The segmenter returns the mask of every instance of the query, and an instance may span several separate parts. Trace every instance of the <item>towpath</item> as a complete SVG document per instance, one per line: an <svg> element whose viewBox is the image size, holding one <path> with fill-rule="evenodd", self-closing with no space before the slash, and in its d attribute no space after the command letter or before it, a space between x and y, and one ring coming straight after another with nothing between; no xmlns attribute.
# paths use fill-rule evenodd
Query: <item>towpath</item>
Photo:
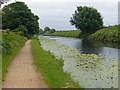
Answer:
<svg viewBox="0 0 120 90"><path fill-rule="evenodd" d="M36 71L36 67L33 64L34 61L33 58L31 50L31 40L28 40L25 45L14 58L8 68L8 71L5 78L5 82L4 80L2 86L4 88L48 88L48 87L45 83L45 81L44 81L41 73Z"/></svg>

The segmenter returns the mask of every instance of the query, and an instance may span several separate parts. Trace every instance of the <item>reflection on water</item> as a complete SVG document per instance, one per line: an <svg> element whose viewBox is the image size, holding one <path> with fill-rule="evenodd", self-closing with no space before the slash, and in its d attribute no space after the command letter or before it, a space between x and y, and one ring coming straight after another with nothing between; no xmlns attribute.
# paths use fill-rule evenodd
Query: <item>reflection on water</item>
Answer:
<svg viewBox="0 0 120 90"><path fill-rule="evenodd" d="M101 54L105 57L114 58L114 57L118 57L118 50L120 53L120 47L119 49L118 44L109 43L95 42L97 41L84 40L73 38L67 38L69 37L65 38L61 37L45 36L48 37L52 40L56 42L59 42L63 44L66 44L74 48L79 49L83 52L81 53L90 54Z"/></svg>

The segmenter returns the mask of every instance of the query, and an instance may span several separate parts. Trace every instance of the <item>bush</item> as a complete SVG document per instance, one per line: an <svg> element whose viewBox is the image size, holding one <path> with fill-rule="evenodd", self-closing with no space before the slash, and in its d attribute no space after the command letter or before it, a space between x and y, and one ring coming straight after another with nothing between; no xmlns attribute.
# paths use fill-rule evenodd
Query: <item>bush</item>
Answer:
<svg viewBox="0 0 120 90"><path fill-rule="evenodd" d="M114 25L116 26L111 26L107 28L102 29L96 32L91 35L90 35L89 39L91 39L105 42L117 42L115 43L119 42L120 44L120 38L119 33L120 35L120 30L118 30L118 27L120 27L120 25Z"/></svg>
<svg viewBox="0 0 120 90"><path fill-rule="evenodd" d="M11 33L3 33L2 36L2 54L9 54L13 51L12 50L18 47L23 46L25 42L27 39L28 38L22 37L20 36L10 32Z"/></svg>
<svg viewBox="0 0 120 90"><path fill-rule="evenodd" d="M19 26L19 27L11 31L16 32L21 35L28 37L28 31L26 27L22 25Z"/></svg>

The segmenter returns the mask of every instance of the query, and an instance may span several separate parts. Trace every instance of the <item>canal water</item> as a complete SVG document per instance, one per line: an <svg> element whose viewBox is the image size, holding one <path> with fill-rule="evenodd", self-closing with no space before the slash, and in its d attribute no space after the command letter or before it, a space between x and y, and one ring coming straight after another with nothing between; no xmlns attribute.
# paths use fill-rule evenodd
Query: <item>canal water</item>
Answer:
<svg viewBox="0 0 120 90"><path fill-rule="evenodd" d="M90 88L118 88L118 81L120 77L119 73L118 72L120 69L118 70L118 59L119 61L118 55L119 57L118 53L120 52L120 47L119 49L118 44L107 43L103 43L94 41L83 40L74 38L66 37L62 37L44 36L48 38L45 39L44 37L39 38L41 45L43 49L52 52L56 57L60 57L57 59L61 59L62 58L64 60L63 71L68 73L74 81L78 83L81 87ZM103 54L104 58L98 55L94 55L97 54ZM81 54L81 50L82 52L84 54ZM78 51L76 50L80 50L80 52ZM52 40L49 40L50 39Z"/></svg>
<svg viewBox="0 0 120 90"><path fill-rule="evenodd" d="M62 37L48 36L44 36L47 37L56 42L61 42L59 43L65 44L77 49L82 51L82 53L89 54L101 54L104 56L102 57L114 58L118 58L119 56L120 48L118 44L114 43L107 43L99 42L91 40L85 40L74 38L66 37Z"/></svg>

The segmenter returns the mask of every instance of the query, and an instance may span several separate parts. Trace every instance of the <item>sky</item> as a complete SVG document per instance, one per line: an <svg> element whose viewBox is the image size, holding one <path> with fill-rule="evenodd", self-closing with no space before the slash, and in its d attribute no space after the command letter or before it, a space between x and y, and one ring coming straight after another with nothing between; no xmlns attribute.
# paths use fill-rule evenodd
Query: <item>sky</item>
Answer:
<svg viewBox="0 0 120 90"><path fill-rule="evenodd" d="M118 24L120 24L120 0L118 3Z"/></svg>
<svg viewBox="0 0 120 90"><path fill-rule="evenodd" d="M38 15L40 19L39 18L39 22L40 28L44 29L47 26L51 28L52 30L52 28L58 30L76 30L76 28L70 24L69 19L70 21L70 17L72 17L72 15L76 9L77 6L87 6L92 7L98 10L99 13L100 11L102 18L103 16L103 21L105 26L114 25L118 24L118 1L120 0L16 0L17 1L21 1L25 2L32 11L34 14ZM15 0L11 0L9 3L5 4L6 5L10 3L15 2ZM3 4L2 7L4 6Z"/></svg>

